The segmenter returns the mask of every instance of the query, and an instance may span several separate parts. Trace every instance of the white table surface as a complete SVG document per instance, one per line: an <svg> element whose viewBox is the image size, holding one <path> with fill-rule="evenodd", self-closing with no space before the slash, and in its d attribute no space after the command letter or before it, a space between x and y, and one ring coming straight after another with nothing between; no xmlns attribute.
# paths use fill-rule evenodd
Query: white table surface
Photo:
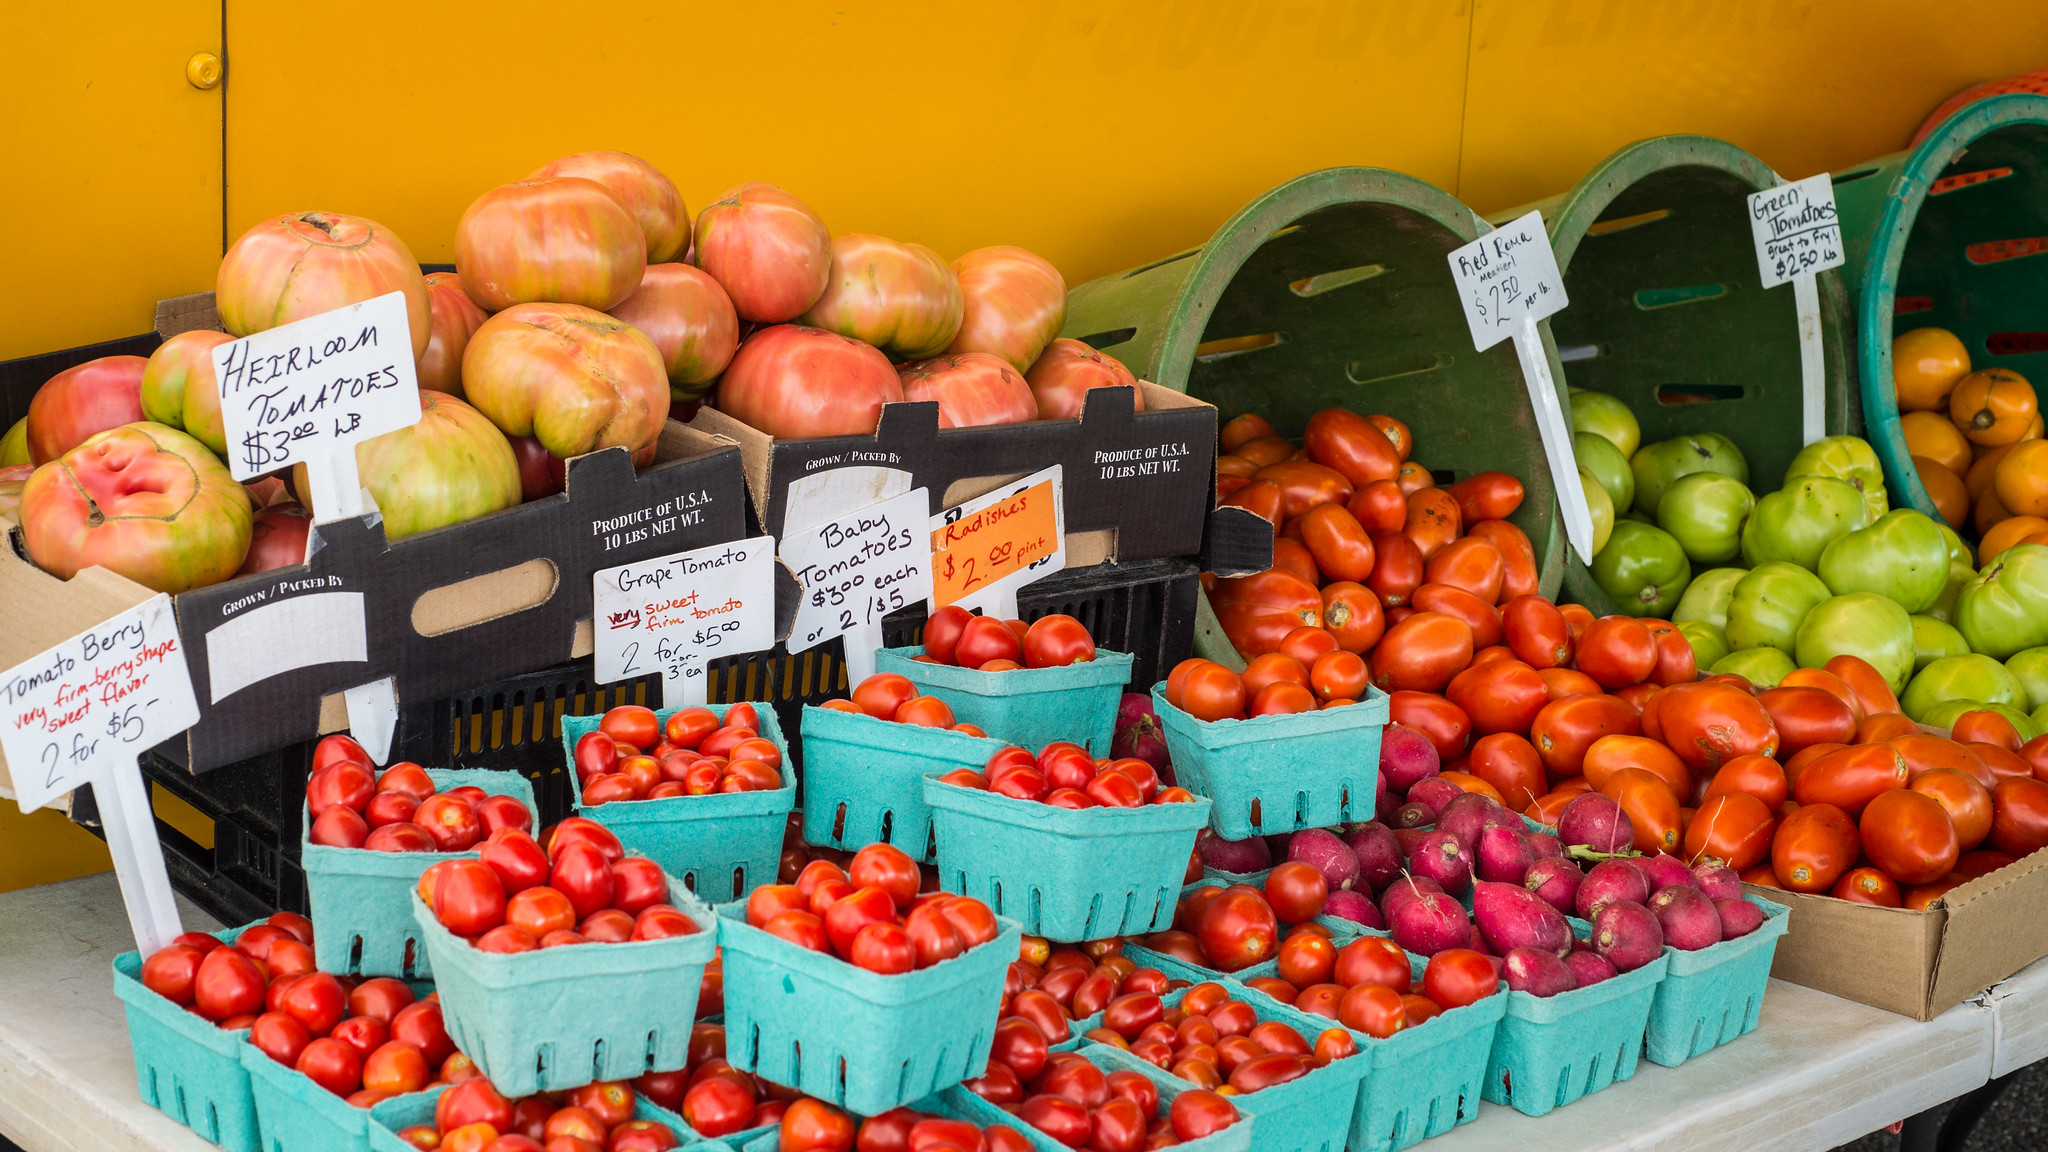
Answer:
<svg viewBox="0 0 2048 1152"><path fill-rule="evenodd" d="M1484 1103L1477 1120L1419 1146L1434 1152L1679 1152L1820 1152L1976 1088L1989 1078L2048 1056L2048 962L2043 960L1992 990L1924 1024L1795 985L1771 980L1758 1031L1672 1070L1641 1061L1635 1077L1537 1119ZM134 946L113 876L106 874L0 895L0 1086L0 1132L29 1152L150 1149L201 1152L214 1147L147 1105L137 1095L124 1011L111 989L111 960ZM186 928L207 931L219 926L181 899Z"/></svg>

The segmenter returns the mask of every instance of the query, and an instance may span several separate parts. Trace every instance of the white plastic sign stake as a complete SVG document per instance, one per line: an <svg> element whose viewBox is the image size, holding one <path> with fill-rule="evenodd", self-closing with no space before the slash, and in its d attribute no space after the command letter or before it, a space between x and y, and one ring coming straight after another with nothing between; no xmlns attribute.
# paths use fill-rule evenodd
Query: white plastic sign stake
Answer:
<svg viewBox="0 0 2048 1152"><path fill-rule="evenodd" d="M600 570L593 574L595 629L595 677L601 683L612 683L659 669L663 677L663 706L669 709L708 703L708 663L721 656L766 650L774 645L774 538L761 536Z"/></svg>
<svg viewBox="0 0 2048 1152"><path fill-rule="evenodd" d="M1062 487L1063 467L1057 464L931 518L933 607L955 604L1012 620L1018 617L1017 597L1020 587L1061 571L1066 564Z"/></svg>
<svg viewBox="0 0 2048 1152"><path fill-rule="evenodd" d="M169 595L159 595L0 674L0 750L4 750L20 809L31 812L83 784L91 783L138 949L147 956L183 932L163 860L147 789L137 766L137 754L197 724L199 713Z"/></svg>
<svg viewBox="0 0 2048 1152"><path fill-rule="evenodd" d="M395 694L395 677L384 678L344 690L344 701L349 721L350 734L378 766L387 764L398 712Z"/></svg>
<svg viewBox="0 0 2048 1152"><path fill-rule="evenodd" d="M1536 323L1564 308L1569 301L1540 213L1533 211L1449 253L1448 259L1476 349L1483 351L1504 339L1513 340L1542 439L1569 540L1584 562L1591 564L1592 521L1576 463L1571 427L1563 414Z"/></svg>
<svg viewBox="0 0 2048 1152"><path fill-rule="evenodd" d="M300 463L306 464L309 502L317 524L364 514L367 510L353 450L357 442L419 423L421 415L405 296L395 292L254 334L213 349L231 475L243 481Z"/></svg>
<svg viewBox="0 0 2048 1152"><path fill-rule="evenodd" d="M932 597L929 495L926 488L918 489L799 532L781 541L781 555L803 592L787 646L791 654L807 650L844 635L848 684L857 684L876 670L875 652L882 646L882 619L890 613Z"/></svg>
<svg viewBox="0 0 2048 1152"><path fill-rule="evenodd" d="M1803 443L1811 443L1825 436L1825 379L1817 279L1818 272L1845 264L1845 252L1830 175L1822 173L1797 182L1784 184L1749 195L1747 204L1762 286L1766 289L1792 282L1800 343L1802 387Z"/></svg>

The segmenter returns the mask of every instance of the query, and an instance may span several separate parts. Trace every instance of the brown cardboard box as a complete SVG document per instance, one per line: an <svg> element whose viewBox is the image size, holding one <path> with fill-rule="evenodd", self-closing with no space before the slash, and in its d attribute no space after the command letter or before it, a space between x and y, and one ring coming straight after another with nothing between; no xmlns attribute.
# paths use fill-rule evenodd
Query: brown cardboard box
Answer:
<svg viewBox="0 0 2048 1152"><path fill-rule="evenodd" d="M1747 884L1747 892L1791 907L1789 933L1777 943L1772 976L1924 1021L1928 1020L2048 954L2048 851L2042 851L1949 891L1925 912L1885 908Z"/></svg>

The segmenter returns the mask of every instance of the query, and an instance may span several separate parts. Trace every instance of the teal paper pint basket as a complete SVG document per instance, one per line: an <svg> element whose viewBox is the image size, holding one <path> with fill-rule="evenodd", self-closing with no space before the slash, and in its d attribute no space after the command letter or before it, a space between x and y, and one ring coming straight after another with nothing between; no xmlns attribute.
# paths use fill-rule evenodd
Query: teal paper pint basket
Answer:
<svg viewBox="0 0 2048 1152"><path fill-rule="evenodd" d="M368 1110L351 1106L344 1098L332 1094L295 1069L277 1062L252 1043L243 1043L239 1056L249 1077L259 1125L260 1152L364 1152L368 1143ZM414 994L421 998L435 990L430 983L413 983Z"/></svg>
<svg viewBox="0 0 2048 1152"><path fill-rule="evenodd" d="M302 801L302 861L306 875L310 916L315 926L315 953L318 969L338 975L383 976L420 980L431 978L430 964L421 946L419 929L407 912L406 894L415 888L421 874L434 863L457 858L478 859L478 850L451 853L387 852L316 845L310 841L311 817ZM517 772L486 769L428 769L428 775L440 792L471 784L492 795L509 795L521 801L538 822L539 813L530 783Z"/></svg>
<svg viewBox="0 0 2048 1152"><path fill-rule="evenodd" d="M695 934L659 940L574 945L515 954L483 953L446 930L414 892L411 905L434 969L447 1029L455 1043L509 1099L598 1081L628 1080L648 1072L684 1068L703 970L718 947L721 925L716 913L669 875L670 902L702 929Z"/></svg>
<svg viewBox="0 0 2048 1152"><path fill-rule="evenodd" d="M868 715L806 705L801 722L804 785L803 836L808 844L852 851L873 843L889 842L923 863L934 859L930 810L924 798L924 776L961 767L981 772L992 755L1007 745L1002 741L951 731L885 721Z"/></svg>
<svg viewBox="0 0 2048 1152"><path fill-rule="evenodd" d="M1305 713L1203 722L1166 702L1163 681L1151 690L1179 785L1214 801L1210 825L1219 835L1233 840L1370 819L1375 808L1381 730L1389 719L1389 698L1376 688L1354 705Z"/></svg>
<svg viewBox="0 0 2048 1152"><path fill-rule="evenodd" d="M1778 939L1789 929L1789 908L1758 897L1746 896L1766 914L1763 924L1746 936L1689 952L1666 947L1667 973L1656 989L1648 1024L1645 1053L1653 1063L1672 1067L1756 1029Z"/></svg>
<svg viewBox="0 0 2048 1152"><path fill-rule="evenodd" d="M1007 1125L1021 1134L1036 1152L1072 1152L1069 1148L1027 1122L982 1099L962 1086L946 1090L925 1104L941 1103L950 1111L986 1129L997 1124ZM1144 1075L1157 1086L1159 1105L1157 1116L1167 1116L1173 1099L1193 1086L1142 1060L1132 1059L1120 1052L1114 1057L1101 1057L1106 1046L1089 1046L1087 1056L1106 1072L1132 1069ZM1250 1152L1255 1125L1248 1114L1228 1128L1204 1137L1174 1145L1188 1152ZM780 1152L778 1145L767 1152Z"/></svg>
<svg viewBox="0 0 2048 1152"><path fill-rule="evenodd" d="M1511 1106L1529 1116L1540 1116L1635 1074L1654 995L1668 965L1668 953L1636 970L1588 987L1541 999L1522 992L1506 992L1506 1010L1495 1039L1483 1093L1484 1100Z"/></svg>
<svg viewBox="0 0 2048 1152"><path fill-rule="evenodd" d="M1055 668L1027 668L991 673L952 665L919 662L912 658L924 653L923 647L883 648L877 654L878 671L905 675L921 692L941 699L951 708L957 721L981 727L990 737L1034 751L1058 740L1079 744L1094 757L1108 757L1121 697L1131 677L1133 655L1099 649L1093 661Z"/></svg>
<svg viewBox="0 0 2048 1152"><path fill-rule="evenodd" d="M167 1000L141 983L142 955L133 951L119 954L112 963L115 995L124 1002L140 1098L205 1139L231 1152L258 1152L260 1135L249 1075L241 1061L240 1051L250 1048L246 1030L224 1031L211 1022ZM243 928L215 934L231 943Z"/></svg>
<svg viewBox="0 0 2048 1152"><path fill-rule="evenodd" d="M986 1066L1008 965L1017 955L1023 930L1013 921L999 918L999 936L951 959L911 973L884 975L866 971L831 955L810 951L746 924L744 901L720 906L727 1055L733 1066L866 1116L913 1102L982 1072Z"/></svg>
<svg viewBox="0 0 2048 1152"><path fill-rule="evenodd" d="M775 744L782 756L780 789L768 791L663 798L584 806L573 760L576 740L599 727L602 716L563 717L562 738L575 812L610 828L625 847L653 859L699 897L713 904L744 897L753 887L775 882L788 815L795 803L795 774L790 752L772 707L758 706L759 735ZM705 705L722 720L731 704ZM679 709L657 710L657 719L663 723Z"/></svg>
<svg viewBox="0 0 2048 1152"><path fill-rule="evenodd" d="M398 1137L397 1133L409 1126L434 1124L436 1104L443 1089L433 1088L388 1099L360 1112L366 1119L367 1147L373 1152L418 1152L417 1148ZM670 1127L678 1139L680 1148L713 1152L729 1146L697 1135L680 1116L636 1094L632 1119L660 1122Z"/></svg>
<svg viewBox="0 0 2048 1152"><path fill-rule="evenodd" d="M925 778L922 790L932 814L941 887L980 899L998 913L1020 922L1024 932L1057 940L1093 940L1148 932L1170 926L1197 833L1207 822L1211 802L1200 797L1185 803L1073 810Z"/></svg>

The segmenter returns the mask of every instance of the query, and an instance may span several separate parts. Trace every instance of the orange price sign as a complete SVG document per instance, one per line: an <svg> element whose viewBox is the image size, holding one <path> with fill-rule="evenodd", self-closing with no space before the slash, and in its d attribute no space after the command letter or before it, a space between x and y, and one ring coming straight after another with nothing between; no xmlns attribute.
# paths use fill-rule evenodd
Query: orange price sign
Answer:
<svg viewBox="0 0 2048 1152"><path fill-rule="evenodd" d="M1060 570L1065 564L1064 530L1060 467L1056 465L934 517L932 527L933 605L960 604L1015 617L1017 588Z"/></svg>

